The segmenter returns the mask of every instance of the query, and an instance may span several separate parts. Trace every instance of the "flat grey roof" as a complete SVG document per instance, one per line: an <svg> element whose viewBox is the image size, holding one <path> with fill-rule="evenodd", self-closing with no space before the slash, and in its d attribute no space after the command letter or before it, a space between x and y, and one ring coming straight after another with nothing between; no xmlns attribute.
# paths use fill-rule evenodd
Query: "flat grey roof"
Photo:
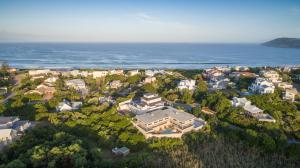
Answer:
<svg viewBox="0 0 300 168"><path fill-rule="evenodd" d="M161 109L157 110L147 113L141 115L137 115L136 118L137 119L145 123L149 123L162 119L166 117L171 117L176 119L179 121L184 122L188 120L196 118L193 115L186 112L183 112L171 107L166 108L168 109Z"/></svg>

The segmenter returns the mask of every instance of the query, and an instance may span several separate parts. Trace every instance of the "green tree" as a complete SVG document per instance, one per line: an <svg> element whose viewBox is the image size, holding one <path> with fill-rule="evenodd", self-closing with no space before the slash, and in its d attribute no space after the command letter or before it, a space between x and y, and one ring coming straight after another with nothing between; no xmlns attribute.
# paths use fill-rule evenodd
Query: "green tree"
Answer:
<svg viewBox="0 0 300 168"><path fill-rule="evenodd" d="M9 163L4 167L8 168L26 168L26 166L21 160L17 159L15 160L14 160Z"/></svg>
<svg viewBox="0 0 300 168"><path fill-rule="evenodd" d="M182 100L184 103L191 104L193 103L192 93L187 89L183 89L182 92Z"/></svg>

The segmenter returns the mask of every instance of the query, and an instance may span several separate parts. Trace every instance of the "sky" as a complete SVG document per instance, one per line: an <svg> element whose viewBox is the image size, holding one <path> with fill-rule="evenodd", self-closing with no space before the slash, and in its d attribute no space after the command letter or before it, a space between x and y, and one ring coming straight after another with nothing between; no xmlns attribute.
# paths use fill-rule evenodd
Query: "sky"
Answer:
<svg viewBox="0 0 300 168"><path fill-rule="evenodd" d="M185 0L72 0L0 0L0 42L180 42L227 43L259 43L280 37L300 37L300 0Z"/></svg>

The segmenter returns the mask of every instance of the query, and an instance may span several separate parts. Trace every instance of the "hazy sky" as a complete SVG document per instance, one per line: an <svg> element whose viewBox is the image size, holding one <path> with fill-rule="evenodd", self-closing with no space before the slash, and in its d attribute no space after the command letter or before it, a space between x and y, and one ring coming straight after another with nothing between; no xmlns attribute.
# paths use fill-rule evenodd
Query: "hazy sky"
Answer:
<svg viewBox="0 0 300 168"><path fill-rule="evenodd" d="M209 0L205 1L199 0L107 0L19 0L0 0L0 41L8 41L12 42L17 41L24 42L31 41L88 42L253 42L257 43L279 37L300 37L300 0Z"/></svg>

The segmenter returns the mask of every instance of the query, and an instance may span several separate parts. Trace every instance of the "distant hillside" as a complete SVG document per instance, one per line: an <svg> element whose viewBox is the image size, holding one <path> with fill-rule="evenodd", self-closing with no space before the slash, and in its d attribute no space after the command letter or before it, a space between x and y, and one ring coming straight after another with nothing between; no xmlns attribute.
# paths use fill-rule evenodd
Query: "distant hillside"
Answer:
<svg viewBox="0 0 300 168"><path fill-rule="evenodd" d="M299 48L300 50L300 38L279 38L263 43L262 45L271 47L286 48Z"/></svg>

